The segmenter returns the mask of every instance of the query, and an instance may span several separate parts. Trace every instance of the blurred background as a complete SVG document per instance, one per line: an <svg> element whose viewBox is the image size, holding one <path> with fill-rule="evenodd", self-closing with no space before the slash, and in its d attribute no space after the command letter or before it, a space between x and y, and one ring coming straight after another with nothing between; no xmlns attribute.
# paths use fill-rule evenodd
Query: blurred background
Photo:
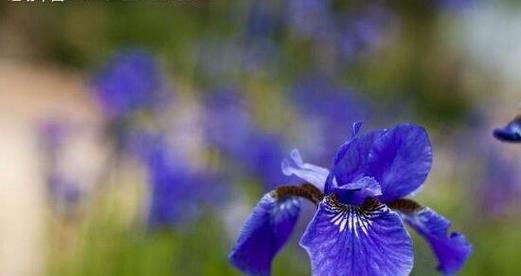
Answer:
<svg viewBox="0 0 521 276"><path fill-rule="evenodd" d="M415 198L453 221L452 229L465 233L475 250L460 275L520 275L521 213L521 145L499 143L491 134L493 128L505 125L518 113L521 98L521 3L514 1L440 0L369 1L303 0L273 1L68 1L1 2L0 15L0 275L240 275L226 260L241 226L259 198L275 186L296 182L280 172L280 161L297 147L306 161L328 167L338 146L349 136L353 121L365 120L364 130L388 127L400 122L414 122L427 127L434 149L433 167L424 187ZM274 259L273 275L308 275L310 270L307 254L296 244L315 208L306 204L290 244ZM411 231L415 244L415 266L412 275L436 275L436 262L426 243Z"/></svg>

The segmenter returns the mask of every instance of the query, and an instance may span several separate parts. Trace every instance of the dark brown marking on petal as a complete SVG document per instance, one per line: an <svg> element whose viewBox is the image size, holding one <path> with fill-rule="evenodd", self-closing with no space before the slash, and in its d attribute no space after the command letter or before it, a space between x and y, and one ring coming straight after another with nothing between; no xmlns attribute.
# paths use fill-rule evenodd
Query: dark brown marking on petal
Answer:
<svg viewBox="0 0 521 276"><path fill-rule="evenodd" d="M281 198L291 196L296 196L304 198L312 202L317 205L322 200L324 196L322 192L318 188L311 184L306 183L301 186L279 186L272 192L275 197Z"/></svg>
<svg viewBox="0 0 521 276"><path fill-rule="evenodd" d="M414 201L410 199L399 199L394 201L387 204L391 209L400 211L406 213L412 213L417 211L423 208L423 206Z"/></svg>
<svg viewBox="0 0 521 276"><path fill-rule="evenodd" d="M373 197L368 197L361 206L364 211L368 211L368 212L376 210L382 208L383 204L375 198Z"/></svg>

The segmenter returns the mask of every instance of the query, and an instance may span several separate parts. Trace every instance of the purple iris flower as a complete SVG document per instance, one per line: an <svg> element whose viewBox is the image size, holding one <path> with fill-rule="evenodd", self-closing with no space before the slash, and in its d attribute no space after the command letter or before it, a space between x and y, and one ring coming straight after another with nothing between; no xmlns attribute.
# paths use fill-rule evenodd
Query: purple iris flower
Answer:
<svg viewBox="0 0 521 276"><path fill-rule="evenodd" d="M350 59L361 53L362 53L368 49L373 49L380 44L383 39L383 35L385 31L392 23L394 19L391 12L382 6L378 6L369 6L350 15L344 16L342 23L335 26L337 34L336 40L336 44L340 57Z"/></svg>
<svg viewBox="0 0 521 276"><path fill-rule="evenodd" d="M158 103L158 96L161 92L162 88L162 82L160 77L158 64L150 54L143 50L137 49L129 49L116 53L109 61L94 77L92 81L93 93L102 107L105 114L110 118L120 118L125 117L134 111L152 107Z"/></svg>
<svg viewBox="0 0 521 276"><path fill-rule="evenodd" d="M509 160L502 156L499 149L492 149L489 147L483 147L484 151L481 152L479 157L484 163L481 171L483 175L480 179L480 184L477 189L478 193L478 199L479 209L482 210L481 214L497 216L503 214L511 203L517 201L521 192L521 187L516 179L518 178L518 162L515 160Z"/></svg>
<svg viewBox="0 0 521 276"><path fill-rule="evenodd" d="M247 104L238 92L228 89L223 89L216 92L206 99L207 120L206 133L208 144L218 149L220 153L234 163L249 175L261 180L268 190L270 190L284 182L289 183L293 180L283 176L280 172L280 161L285 155L287 149L282 136L275 133L263 131L255 127L255 123L249 113Z"/></svg>
<svg viewBox="0 0 521 276"><path fill-rule="evenodd" d="M293 0L288 2L286 10L288 29L298 37L312 41L315 46L329 48L333 50L336 57L342 60L351 60L363 52L376 47L383 39L385 30L392 25L393 18L391 12L383 6L379 5L366 5L347 11L335 8L333 1L305 0ZM318 58L317 62L323 63L323 57L319 50L316 54Z"/></svg>
<svg viewBox="0 0 521 276"><path fill-rule="evenodd" d="M493 131L493 135L498 139L505 142L517 143L521 142L521 115L516 117L509 123L504 127L502 128L498 128Z"/></svg>
<svg viewBox="0 0 521 276"><path fill-rule="evenodd" d="M258 179L270 190L282 183L287 183L294 182L294 179L289 179L280 173L280 160L282 160L286 151L282 138L277 135L252 130L247 136L243 137L243 142L235 147L231 151L227 151L242 165L241 167Z"/></svg>
<svg viewBox="0 0 521 276"><path fill-rule="evenodd" d="M401 124L389 129L372 131L364 135L357 135L362 123L354 123L352 138L340 147L330 170L303 162L297 151L292 152L292 161L284 160L281 166L285 175L295 174L306 182L301 186L281 186L265 195L258 204L244 226L238 240L229 257L232 263L243 272L254 275L269 275L272 260L288 239L298 218L302 198L317 204L317 210L300 241L300 245L310 254L312 275L409 275L413 265L413 249L411 239L404 226L404 222L410 225L427 240L438 260L438 269L446 274L455 273L462 267L473 248L461 233L448 233L449 221L429 208L420 205L412 200L403 198L421 187L431 167L432 159L432 149L427 133L422 127L412 124Z"/></svg>
<svg viewBox="0 0 521 276"><path fill-rule="evenodd" d="M349 132L338 128L338 122L350 122L360 120L365 118L367 111L367 103L361 98L356 96L352 90L340 87L325 78L315 77L313 78L304 78L296 83L292 92L292 99L296 104L300 116L304 116L306 123L304 126L306 135L297 143L304 153L312 157L321 163L330 161L335 154L334 150L330 150L331 146L341 144L349 134Z"/></svg>
<svg viewBox="0 0 521 276"><path fill-rule="evenodd" d="M148 175L150 188L150 199L147 220L147 225L152 228L168 227L189 221L198 215L200 211L200 205L204 196L203 192L209 192L209 190L201 187L206 183L216 183L209 179L209 174L202 173L202 170L198 170L186 163L183 158L175 154L167 144L163 137L159 135L144 135L140 137L142 145L137 147L142 149L138 153L145 163Z"/></svg>
<svg viewBox="0 0 521 276"><path fill-rule="evenodd" d="M157 148L152 151L147 159L147 168L149 176L149 182L151 186L151 196L147 224L152 227L170 226L183 221L188 218L193 217L196 209L195 202L194 195L191 191L195 180L188 169L184 167L174 158L170 158L165 150L157 144Z"/></svg>

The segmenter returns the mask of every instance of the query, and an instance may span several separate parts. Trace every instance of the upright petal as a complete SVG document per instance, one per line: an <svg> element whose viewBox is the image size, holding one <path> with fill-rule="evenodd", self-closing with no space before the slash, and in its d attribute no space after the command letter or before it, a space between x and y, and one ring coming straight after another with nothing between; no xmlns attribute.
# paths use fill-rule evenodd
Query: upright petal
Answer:
<svg viewBox="0 0 521 276"><path fill-rule="evenodd" d="M414 212L404 214L405 221L413 227L421 235L426 239L438 260L438 269L445 274L453 274L460 270L471 253L472 249L472 245L466 240L465 236L459 233L455 232L448 234L448 230L451 224L447 219L433 211L432 209L424 207Z"/></svg>
<svg viewBox="0 0 521 276"><path fill-rule="evenodd" d="M236 244L229 256L232 263L243 272L252 275L270 275L272 259L287 241L296 223L300 210L301 200L296 197L291 197L277 198L276 194L272 192L263 196L246 222L243 228Z"/></svg>
<svg viewBox="0 0 521 276"><path fill-rule="evenodd" d="M406 196L420 187L425 180L431 168L432 160L432 147L425 129L419 126L412 124L401 124L389 130L375 141L369 153L369 162L366 174L375 178L381 186L382 192L381 201L388 202Z"/></svg>
<svg viewBox="0 0 521 276"><path fill-rule="evenodd" d="M332 172L327 181L326 180L325 193L327 194L331 193L336 188L351 183L364 176L368 176L367 171L369 159L369 154L375 141L381 137L386 132L384 130L370 132L362 136L353 137L341 146L338 151L331 172Z"/></svg>
<svg viewBox="0 0 521 276"><path fill-rule="evenodd" d="M412 242L401 221L400 217L384 205L374 200L368 200L362 207L340 204L333 195L327 197L320 203L319 208L300 241L300 245L305 248L310 256L312 268L312 274L316 276L329 275L408 275L412 269L413 261L413 255Z"/></svg>
<svg viewBox="0 0 521 276"><path fill-rule="evenodd" d="M283 160L281 165L283 173L287 176L294 175L314 185L322 191L324 190L324 186L328 175L330 170L308 163L304 163L302 159L298 150L294 149L290 154L291 160L285 159Z"/></svg>

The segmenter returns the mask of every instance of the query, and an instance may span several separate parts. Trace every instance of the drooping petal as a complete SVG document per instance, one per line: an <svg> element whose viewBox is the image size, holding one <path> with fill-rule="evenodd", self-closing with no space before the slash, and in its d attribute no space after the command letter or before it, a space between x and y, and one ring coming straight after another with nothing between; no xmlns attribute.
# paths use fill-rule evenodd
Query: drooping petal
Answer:
<svg viewBox="0 0 521 276"><path fill-rule="evenodd" d="M330 170L308 163L304 163L302 159L298 150L295 149L290 153L291 161L288 159L283 159L281 166L283 173L287 176L295 175L300 178L314 185L322 191L324 190L324 186L328 175Z"/></svg>
<svg viewBox="0 0 521 276"><path fill-rule="evenodd" d="M318 209L300 241L300 245L307 251L310 256L312 268L312 274L316 276L329 275L408 275L412 269L413 259L412 241L405 229L399 216L384 205L373 200L361 207L346 205L339 203L334 196L327 196L320 204Z"/></svg>
<svg viewBox="0 0 521 276"><path fill-rule="evenodd" d="M455 232L448 234L448 230L451 224L449 220L438 214L431 209L425 207L411 213L405 213L403 216L406 222L412 226L422 236L426 239L438 260L438 270L446 274L451 274L455 273L461 269L465 262L472 252L472 246L461 233Z"/></svg>
<svg viewBox="0 0 521 276"><path fill-rule="evenodd" d="M515 143L517 142L521 142L521 116L517 116L516 118L509 123L504 127L502 128L498 128L494 130L493 135L498 139L505 142L511 142Z"/></svg>
<svg viewBox="0 0 521 276"><path fill-rule="evenodd" d="M229 256L230 261L243 272L254 275L270 275L271 269L271 263L275 255L287 241L292 232L298 217L300 210L301 200L296 197L289 197L279 198L272 192L263 196L246 222L243 228L236 244Z"/></svg>
<svg viewBox="0 0 521 276"><path fill-rule="evenodd" d="M385 130L371 131L363 136L353 137L341 146L338 151L331 171L331 175L329 176L325 186L325 193L329 194L336 188L351 183L364 176L368 176L367 171L369 159L369 154L375 141L385 133ZM356 130L355 125L354 128Z"/></svg>
<svg viewBox="0 0 521 276"><path fill-rule="evenodd" d="M424 128L413 124L400 124L386 132L382 136L375 140L369 153L369 162L366 175L374 177L381 186L382 192L381 201L388 202L406 196L420 187L425 180L431 168L432 162L432 148L427 133Z"/></svg>

